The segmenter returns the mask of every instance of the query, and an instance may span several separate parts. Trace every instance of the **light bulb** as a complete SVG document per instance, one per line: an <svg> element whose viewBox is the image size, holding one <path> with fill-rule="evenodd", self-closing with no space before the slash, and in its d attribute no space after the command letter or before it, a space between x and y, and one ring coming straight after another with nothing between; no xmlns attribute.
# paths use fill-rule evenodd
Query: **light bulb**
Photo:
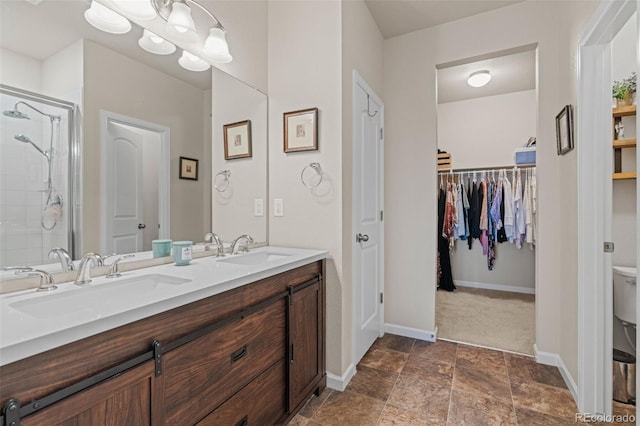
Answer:
<svg viewBox="0 0 640 426"><path fill-rule="evenodd" d="M131 30L131 23L126 18L101 4L93 0L89 9L86 10L84 14L85 19L94 27L102 31L114 34L124 34Z"/></svg>
<svg viewBox="0 0 640 426"><path fill-rule="evenodd" d="M214 62L221 63L227 63L232 61L232 57L229 52L229 48L224 30L217 28L210 28L210 33L205 42L203 52L207 58Z"/></svg>
<svg viewBox="0 0 640 426"><path fill-rule="evenodd" d="M210 64L204 61L200 58L186 51L184 51L178 62L184 68L191 71L205 71L210 68Z"/></svg>
<svg viewBox="0 0 640 426"><path fill-rule="evenodd" d="M151 53L162 55L167 55L173 53L176 49L175 45L165 40L149 30L145 29L142 36L138 42L139 46L145 50Z"/></svg>
<svg viewBox="0 0 640 426"><path fill-rule="evenodd" d="M483 70L474 72L469 75L467 82L470 86L478 88L486 85L491 79L491 73L487 70Z"/></svg>
<svg viewBox="0 0 640 426"><path fill-rule="evenodd" d="M191 9L184 3L176 1L172 6L172 11L167 20L168 24L172 26L177 32L181 33L185 33L189 31L195 32L195 24L191 16Z"/></svg>

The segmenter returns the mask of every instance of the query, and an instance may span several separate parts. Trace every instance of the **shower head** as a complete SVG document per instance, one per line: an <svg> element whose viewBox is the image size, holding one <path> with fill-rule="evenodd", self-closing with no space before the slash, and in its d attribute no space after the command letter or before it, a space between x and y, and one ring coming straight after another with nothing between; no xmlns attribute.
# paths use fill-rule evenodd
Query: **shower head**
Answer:
<svg viewBox="0 0 640 426"><path fill-rule="evenodd" d="M30 138L23 134L17 134L13 137L17 140L24 143L28 143L32 145L35 149L48 159L50 159L50 155L48 151L44 151L33 142Z"/></svg>
<svg viewBox="0 0 640 426"><path fill-rule="evenodd" d="M21 112L16 109L12 110L9 110L3 111L3 115L13 118L22 119L30 119L30 117L26 114Z"/></svg>

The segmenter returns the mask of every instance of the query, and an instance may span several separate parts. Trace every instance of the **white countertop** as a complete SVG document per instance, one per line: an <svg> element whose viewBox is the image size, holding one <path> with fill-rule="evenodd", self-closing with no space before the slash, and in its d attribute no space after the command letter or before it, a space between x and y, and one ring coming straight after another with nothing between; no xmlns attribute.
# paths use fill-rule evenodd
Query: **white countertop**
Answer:
<svg viewBox="0 0 640 426"><path fill-rule="evenodd" d="M222 258L206 257L192 260L186 267L169 264L125 272L119 278L108 279L103 276L94 278L90 284L80 287L71 282L58 284L58 289L48 292L37 292L33 289L0 295L0 365L5 365L54 348L214 295L272 276L327 257L328 251L318 250L285 248L268 246L251 250L248 254L233 255L233 257L249 256L255 253L282 255L256 265L241 265L218 260L231 259L230 254ZM144 287L127 282L151 275L178 282Z"/></svg>

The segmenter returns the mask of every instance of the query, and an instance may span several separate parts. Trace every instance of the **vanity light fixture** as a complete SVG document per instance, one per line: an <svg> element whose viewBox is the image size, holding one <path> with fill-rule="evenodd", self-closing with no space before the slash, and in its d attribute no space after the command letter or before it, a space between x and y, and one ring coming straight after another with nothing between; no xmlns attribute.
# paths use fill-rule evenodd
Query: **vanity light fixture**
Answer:
<svg viewBox="0 0 640 426"><path fill-rule="evenodd" d="M178 61L181 66L186 69L192 71L205 71L210 68L210 64L204 61L200 58L192 54L187 51L183 51L182 55Z"/></svg>
<svg viewBox="0 0 640 426"><path fill-rule="evenodd" d="M143 35L139 40L138 43L140 47L149 52L160 55L167 55L172 53L176 51L176 46L148 30L144 28Z"/></svg>
<svg viewBox="0 0 640 426"><path fill-rule="evenodd" d="M480 70L482 71L477 71L470 74L468 78L467 82L470 86L478 88L486 85L491 79L491 73L487 70Z"/></svg>
<svg viewBox="0 0 640 426"><path fill-rule="evenodd" d="M126 18L110 9L97 2L92 0L90 8L85 11L84 15L86 20L93 26L105 32L116 34L125 34L131 30L131 23Z"/></svg>

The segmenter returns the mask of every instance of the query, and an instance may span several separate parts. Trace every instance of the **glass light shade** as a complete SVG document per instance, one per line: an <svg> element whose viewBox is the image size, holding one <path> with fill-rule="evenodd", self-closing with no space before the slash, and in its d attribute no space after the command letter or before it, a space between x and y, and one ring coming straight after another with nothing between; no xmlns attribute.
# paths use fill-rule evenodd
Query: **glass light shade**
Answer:
<svg viewBox="0 0 640 426"><path fill-rule="evenodd" d="M205 42L203 52L207 59L217 63L228 63L232 61L232 57L229 52L229 47L226 38L225 32L220 28L211 28L210 33Z"/></svg>
<svg viewBox="0 0 640 426"><path fill-rule="evenodd" d="M189 31L195 32L195 24L191 16L191 12L190 8L186 4L181 2L175 1L172 5L172 10L167 20L168 24L172 26L177 32L181 33L185 33Z"/></svg>
<svg viewBox="0 0 640 426"><path fill-rule="evenodd" d="M467 82L470 86L478 88L486 85L491 79L491 73L487 70L482 70L470 74Z"/></svg>
<svg viewBox="0 0 640 426"><path fill-rule="evenodd" d="M145 20L149 20L154 18L158 15L155 10L151 4L150 0L112 0L119 8L132 18L136 19Z"/></svg>
<svg viewBox="0 0 640 426"><path fill-rule="evenodd" d="M142 36L138 42L139 46L145 50L151 53L162 55L167 55L172 53L176 51L176 46L160 37L155 34L149 30L145 29Z"/></svg>
<svg viewBox="0 0 640 426"><path fill-rule="evenodd" d="M182 55L178 61L181 66L186 69L192 71L205 71L210 68L210 64L204 61L198 57L186 51L183 51Z"/></svg>
<svg viewBox="0 0 640 426"><path fill-rule="evenodd" d="M89 9L86 10L84 14L86 20L94 27L105 32L116 34L124 34L131 30L131 23L124 17L99 3L93 0Z"/></svg>

